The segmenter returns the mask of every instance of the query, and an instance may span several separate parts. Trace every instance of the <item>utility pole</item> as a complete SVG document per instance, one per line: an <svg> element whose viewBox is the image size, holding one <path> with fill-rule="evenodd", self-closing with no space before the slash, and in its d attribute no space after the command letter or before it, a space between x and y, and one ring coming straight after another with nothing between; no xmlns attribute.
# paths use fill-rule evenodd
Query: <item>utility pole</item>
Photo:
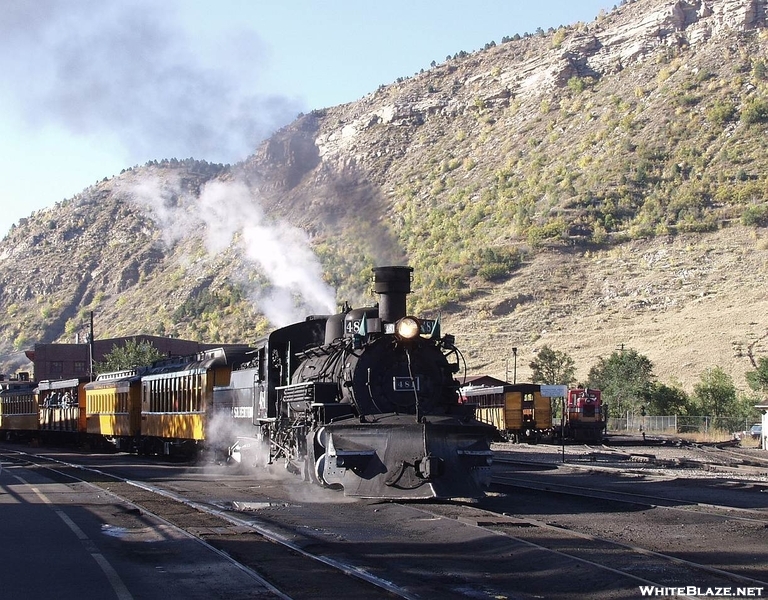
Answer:
<svg viewBox="0 0 768 600"><path fill-rule="evenodd" d="M513 384L516 384L516 376L517 354L517 347L513 347L512 350L514 360L513 371Z"/></svg>
<svg viewBox="0 0 768 600"><path fill-rule="evenodd" d="M94 381L94 312L90 310L90 319L89 342L89 373L90 381Z"/></svg>

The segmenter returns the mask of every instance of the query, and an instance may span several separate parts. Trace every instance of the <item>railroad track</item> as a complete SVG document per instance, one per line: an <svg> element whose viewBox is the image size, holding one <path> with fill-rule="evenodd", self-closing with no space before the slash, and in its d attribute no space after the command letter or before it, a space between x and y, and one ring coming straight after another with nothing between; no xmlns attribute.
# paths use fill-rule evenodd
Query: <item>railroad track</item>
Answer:
<svg viewBox="0 0 768 600"><path fill-rule="evenodd" d="M95 469L40 455L17 451L1 450L0 457L7 468L14 465L45 472L48 478L61 483L81 483L95 487L182 532L231 561L250 574L254 581L264 586L277 597L286 600L297 600L340 597L344 596L377 599L405 598L416 600L415 596L408 591L377 577L354 565L313 553L291 539L283 533L253 519L238 517L221 508L216 508L188 500L178 494L147 483L127 479ZM299 583L295 573L312 571L316 576L311 589ZM235 534L241 544L244 535L248 535L248 553L239 552L233 538ZM261 572L265 564L269 565L269 573Z"/></svg>
<svg viewBox="0 0 768 600"><path fill-rule="evenodd" d="M697 593L681 594L677 597L696 597L706 589L740 588L744 589L763 590L768 586L768 577L762 578L752 577L634 545L620 542L550 524L540 520L512 516L471 506L430 505L419 509L428 514L458 520L470 526L485 530L552 555L552 561L560 562L567 560L592 568L608 577L620 577L638 586L648 586L659 589L679 586L679 582L696 582Z"/></svg>
<svg viewBox="0 0 768 600"><path fill-rule="evenodd" d="M689 585L753 589L768 587L760 570L748 564L740 573L719 560L716 548L697 561L641 543L626 543L571 526L566 517L572 505L589 506L588 521L595 523L623 514L631 520L641 516L649 505L604 499L632 509L601 509L600 502L562 502L552 493L528 493L533 509L517 517L523 495L518 488L509 494L492 493L479 503L357 503L329 508L335 512L341 511L352 532L305 519L321 508L308 505L292 513L288 506L233 513L236 508L248 510L249 506L211 505L211 488L196 485L202 480L185 473L165 476L163 467L157 484L144 483L73 464L77 460L56 461L20 452L14 459L28 468L45 469L48 477L64 482L85 481L131 502L142 511L158 515L226 554L264 578L285 596L298 599L355 597L366 598L428 598L559 597L565 599L586 597L615 600L640 597L639 586L666 587ZM296 572L315 572L316 588L297 589ZM235 486L238 482L223 473L212 478L219 486ZM324 551L326 555L344 558L333 566L316 556ZM699 522L699 531L706 529L705 519L695 515L684 523ZM381 529L396 522L404 524L390 535ZM643 527L653 527L654 512L643 518ZM376 513L388 513L398 521L378 520ZM547 510L535 513L544 498L549 504ZM260 571L265 563L283 570ZM551 518L530 518L534 514L552 514ZM751 514L738 521L751 526ZM369 581L365 578L373 573L381 575ZM239 497L249 497L240 493L247 488L237 487ZM740 545L733 556L744 555ZM698 556L698 548L691 548L692 556ZM258 487L256 479L245 485ZM242 537L248 536L246 553ZM332 539L332 549L322 543ZM546 511L558 501L557 510ZM439 560L429 557L443 552Z"/></svg>
<svg viewBox="0 0 768 600"><path fill-rule="evenodd" d="M581 484L575 485L557 481L550 477L545 482L526 477L525 473L536 471L543 473L565 469L572 471L600 472L625 476L629 475L657 481L673 480L696 469L725 475L725 480L734 475L735 484L768 493L768 467L737 464L729 453L716 448L705 450L705 455L714 457L708 462L688 457L678 458L657 458L654 454L629 450L598 449L584 446L589 452L577 458L573 456L568 457L566 463L497 456L493 460L497 466L510 465L516 470L515 475L495 474L494 481L497 486L548 492L556 494L648 507L673 508L689 511L697 510L718 513L727 518L737 517L764 523L768 517L768 498L765 499L766 510L726 505L692 496L689 489L677 497L645 493L620 491L606 486L599 488Z"/></svg>
<svg viewBox="0 0 768 600"><path fill-rule="evenodd" d="M754 509L718 504L699 502L684 499L621 491L604 488L592 488L581 485L573 485L548 481L544 482L521 478L516 476L494 476L493 485L496 490L507 491L517 489L522 489L587 499L604 501L640 507L646 509L655 508L673 510L681 510L687 512L700 511L709 515L731 520L739 520L762 524L768 527L768 508L764 510Z"/></svg>
<svg viewBox="0 0 768 600"><path fill-rule="evenodd" d="M737 447L732 442L710 444L690 443L686 444L686 448L701 455L701 458L690 458L682 460L674 460L659 458L655 455L652 448L645 449L644 454L651 457L651 461L662 466L683 466L708 470L724 470L739 473L761 475L768 475L768 457L757 456L753 453ZM632 451L617 449L609 445L603 445L602 448L611 452L622 454L634 455L639 454Z"/></svg>
<svg viewBox="0 0 768 600"><path fill-rule="evenodd" d="M584 446L585 452L581 454L565 454L565 461L570 467L583 468L627 469L629 465L645 465L667 469L698 469L707 472L759 477L768 477L768 460L757 457L749 457L729 449L701 447L695 448L702 453L702 458L678 457L668 458L659 456L650 448L623 450L610 447L594 447ZM497 453L494 457L494 463L499 464L535 465L544 468L553 468L559 464L552 461L538 461L518 457L514 458Z"/></svg>
<svg viewBox="0 0 768 600"><path fill-rule="evenodd" d="M768 473L768 457L755 456L754 452L749 452L742 449L736 448L729 445L715 445L714 447L704 446L700 446L699 450L706 454L716 459L723 455L731 462L736 461L736 465L741 465L761 468Z"/></svg>
<svg viewBox="0 0 768 600"><path fill-rule="evenodd" d="M750 478L726 476L702 481L700 475L689 475L691 469L702 467L681 461L667 463L649 468L633 465L634 460L653 461L654 455L638 456L635 450L618 451L584 447L585 451L595 457L592 463L586 454L579 457L565 455L567 463L554 463L551 457L535 452L540 460L504 457L496 458L492 490L518 498L523 514L527 507L534 507L532 512L555 515L557 529L576 529L576 535L605 538L639 552L652 552L656 557L670 556L688 566L724 576L723 584L763 586L763 572L746 566L746 556L763 555L758 544L751 543L749 539L759 540L768 526L768 498L760 492L768 492L768 484ZM710 554L719 543L723 550L723 562ZM592 521L577 516L593 512L600 517ZM516 473L503 473L505 464L515 467ZM692 484L685 486L681 473L690 476ZM621 544L623 537L641 544ZM601 478L587 475L595 472L605 473ZM730 552L742 558L726 558ZM723 454L716 454L717 461L723 460ZM700 555L702 560L689 560ZM745 472L732 468L742 476ZM731 497L717 498L724 493ZM692 573L689 580L697 581ZM665 552L672 547L676 552ZM615 478L606 475L622 475Z"/></svg>

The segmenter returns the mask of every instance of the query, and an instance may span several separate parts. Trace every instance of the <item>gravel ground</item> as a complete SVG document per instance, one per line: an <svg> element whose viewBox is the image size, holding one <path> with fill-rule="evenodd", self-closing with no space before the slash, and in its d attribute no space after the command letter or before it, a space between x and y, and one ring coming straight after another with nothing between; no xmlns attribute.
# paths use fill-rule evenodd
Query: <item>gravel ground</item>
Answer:
<svg viewBox="0 0 768 600"><path fill-rule="evenodd" d="M768 508L768 452L755 448L716 449L711 447L660 445L642 445L642 438L636 446L597 446L538 444L495 444L493 448L498 454L541 463L561 464L565 452L565 468L522 471L520 477L576 487L607 489L683 500L683 504L670 508L660 505L647 508L621 507L581 498L522 491L515 494L516 507L511 514L543 521L547 524L662 553L741 575L749 579L734 579L737 584L758 586L763 596L768 592L768 567L765 542L768 523L757 515ZM666 579L670 585L703 585L708 575L702 574ZM745 460L765 466L748 468L743 472L736 465ZM710 508L719 505L737 507L733 510Z"/></svg>
<svg viewBox="0 0 768 600"><path fill-rule="evenodd" d="M564 452L566 463L573 465L588 465L595 468L604 467L641 472L647 475L672 476L679 478L722 479L725 474L723 469L718 469L717 465L728 468L746 460L764 466L755 472L740 473L728 470L727 475L729 479L758 482L768 482L768 451L757 448L735 448L733 453L726 450L720 451L709 447L662 445L644 445L639 437L637 445L616 447L576 445L532 444L495 443L492 448L500 456L512 456L525 460L561 464Z"/></svg>

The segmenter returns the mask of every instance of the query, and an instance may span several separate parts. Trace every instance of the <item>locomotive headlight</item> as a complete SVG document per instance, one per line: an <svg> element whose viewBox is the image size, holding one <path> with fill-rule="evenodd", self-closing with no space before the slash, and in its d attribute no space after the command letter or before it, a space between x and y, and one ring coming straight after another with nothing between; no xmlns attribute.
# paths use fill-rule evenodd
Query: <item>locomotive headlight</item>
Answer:
<svg viewBox="0 0 768 600"><path fill-rule="evenodd" d="M407 340L418 337L420 333L420 324L417 318L408 316L407 316L397 321L395 329L395 334L401 339Z"/></svg>

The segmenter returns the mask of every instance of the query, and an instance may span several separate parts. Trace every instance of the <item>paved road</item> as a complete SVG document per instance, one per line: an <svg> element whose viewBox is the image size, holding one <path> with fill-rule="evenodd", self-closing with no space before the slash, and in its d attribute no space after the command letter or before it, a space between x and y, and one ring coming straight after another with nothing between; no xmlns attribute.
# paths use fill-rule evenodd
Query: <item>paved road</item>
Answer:
<svg viewBox="0 0 768 600"><path fill-rule="evenodd" d="M189 600L217 598L275 598L274 594L261 585L251 574L200 542L94 487L61 479L43 470L31 470L0 460L0 597L7 599L103 600L114 598L125 600L136 598L168 600L178 598Z"/></svg>

